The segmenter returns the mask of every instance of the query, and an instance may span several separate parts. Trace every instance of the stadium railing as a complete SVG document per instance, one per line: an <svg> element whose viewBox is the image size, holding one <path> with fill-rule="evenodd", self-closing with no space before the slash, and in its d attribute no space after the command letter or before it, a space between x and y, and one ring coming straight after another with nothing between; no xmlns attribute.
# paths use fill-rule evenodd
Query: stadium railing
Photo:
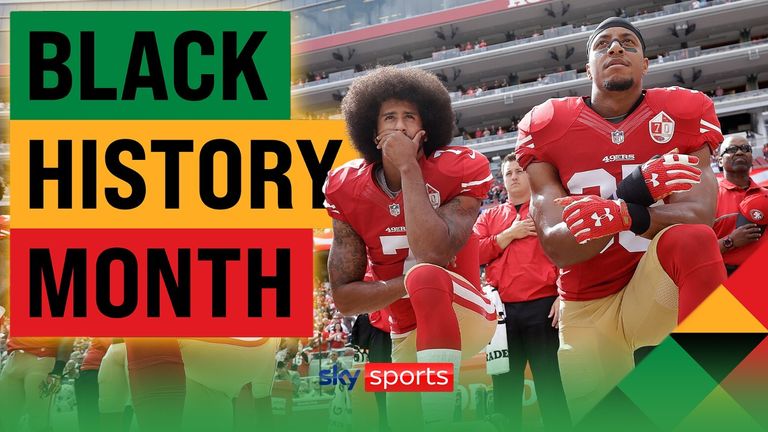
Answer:
<svg viewBox="0 0 768 432"><path fill-rule="evenodd" d="M590 32L596 28L597 24L586 26L578 26L568 25L553 29L544 30L544 34L486 46L488 47L461 51L455 48L433 53L431 57L398 64L395 67L412 67L425 66L431 63L481 53L498 50L539 41L575 34L585 33L584 37L586 41L586 33ZM328 74L328 78L297 84L292 87L294 91L340 81L349 80L367 74L368 70L356 72L352 69ZM667 6L662 11L638 15L627 19L634 22L639 22L644 20L678 14L694 13L688 4L676 4ZM702 6L694 11L699 11L708 7L743 2L748 0L718 0L714 1L703 2Z"/></svg>

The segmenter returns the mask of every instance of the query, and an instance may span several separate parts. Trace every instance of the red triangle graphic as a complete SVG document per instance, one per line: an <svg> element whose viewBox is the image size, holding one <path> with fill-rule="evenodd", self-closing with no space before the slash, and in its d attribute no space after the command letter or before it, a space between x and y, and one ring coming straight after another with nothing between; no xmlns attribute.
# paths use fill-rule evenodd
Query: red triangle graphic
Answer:
<svg viewBox="0 0 768 432"><path fill-rule="evenodd" d="M766 280L765 263L768 262L768 242L765 242L762 246L755 251L724 284L725 286L764 327L768 327L768 295L764 292L768 284Z"/></svg>

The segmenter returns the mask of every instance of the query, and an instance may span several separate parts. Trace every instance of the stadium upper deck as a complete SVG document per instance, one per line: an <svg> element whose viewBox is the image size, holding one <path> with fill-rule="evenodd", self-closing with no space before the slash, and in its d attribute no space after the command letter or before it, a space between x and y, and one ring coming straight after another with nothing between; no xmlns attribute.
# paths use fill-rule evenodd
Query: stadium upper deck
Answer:
<svg viewBox="0 0 768 432"><path fill-rule="evenodd" d="M542 1L525 6L518 2L507 2L501 11L488 10L498 2L485 2L403 20L399 26L389 23L296 43L294 51L295 79L298 84L293 87L295 113L299 116L321 113L337 114L339 103L353 78L366 73L365 69L380 64L397 64L428 69L441 77L453 95L459 130L470 132L492 126L494 136L499 125L506 131L534 105L552 97L586 94L590 84L584 73L586 39L595 24L606 17L621 14L629 16L643 32L648 46L647 55L652 60L646 86L678 85L709 92L712 96L758 90L768 78L768 42L768 0L723 1L585 2ZM746 97L720 97L717 106L726 130L735 132L750 129L764 135L765 121L761 114L768 105L768 96L763 92L751 93ZM464 142L495 142L494 148L510 149L513 139L502 139L498 136ZM485 46L477 47L477 41L483 41ZM452 17L456 21L441 21Z"/></svg>
<svg viewBox="0 0 768 432"><path fill-rule="evenodd" d="M506 132L530 107L550 97L585 94L590 85L584 73L586 39L593 26L605 17L622 14L635 21L644 34L652 62L645 86L679 85L709 92L738 93L761 88L768 79L768 0L737 0L691 1L657 0L609 1L591 0L493 0L477 2L462 0L416 2L401 0L274 0L270 1L220 0L195 2L187 0L60 1L0 2L0 101L8 101L8 20L10 10L145 9L184 9L291 10L294 36L294 74L293 101L295 117L337 114L339 103L352 79L377 64L396 64L426 68L442 78L453 95L459 130L472 132L479 128L502 126ZM720 118L726 130L751 129L763 134L765 121L760 114L768 105L768 96L761 92L718 102L718 113L734 119Z"/></svg>

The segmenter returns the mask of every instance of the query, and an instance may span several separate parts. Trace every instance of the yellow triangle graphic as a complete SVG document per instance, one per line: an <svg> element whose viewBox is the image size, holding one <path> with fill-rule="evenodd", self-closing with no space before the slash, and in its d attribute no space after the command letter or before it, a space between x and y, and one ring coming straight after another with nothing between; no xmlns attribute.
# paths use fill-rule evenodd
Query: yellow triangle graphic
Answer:
<svg viewBox="0 0 768 432"><path fill-rule="evenodd" d="M768 331L722 284L708 297L676 328L675 332L682 333L763 333Z"/></svg>

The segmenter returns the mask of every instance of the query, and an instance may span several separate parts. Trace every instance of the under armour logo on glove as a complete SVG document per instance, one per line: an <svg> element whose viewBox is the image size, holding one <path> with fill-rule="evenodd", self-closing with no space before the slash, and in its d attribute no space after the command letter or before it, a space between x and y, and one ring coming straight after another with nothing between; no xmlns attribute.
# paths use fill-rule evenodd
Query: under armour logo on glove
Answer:
<svg viewBox="0 0 768 432"><path fill-rule="evenodd" d="M695 156L683 154L668 153L659 157L655 157L637 168L628 176L621 181L617 189L617 196L627 202L648 206L659 200L663 199L674 193L684 192L689 190L701 181L701 171L697 166L699 159Z"/></svg>
<svg viewBox="0 0 768 432"><path fill-rule="evenodd" d="M598 227L602 226L601 221L603 217L607 218L609 222L613 220L614 216L610 213L610 209L608 208L604 208L605 214L601 215L598 215L598 213L593 213L591 217L595 220L594 226Z"/></svg>
<svg viewBox="0 0 768 432"><path fill-rule="evenodd" d="M599 238L612 235L629 229L631 225L631 220L626 203L622 200L609 200L596 196L572 196L555 199L555 203L564 207L562 217L569 230L580 244Z"/></svg>
<svg viewBox="0 0 768 432"><path fill-rule="evenodd" d="M656 187L660 185L660 182L657 180L658 178L659 177L657 173L652 173L650 181L651 181L653 187Z"/></svg>
<svg viewBox="0 0 768 432"><path fill-rule="evenodd" d="M700 160L695 156L680 154L664 154L662 157L650 160L641 166L642 171L644 176L650 193L655 201L661 200L672 194L690 190L693 186L701 181L701 170L696 167Z"/></svg>

